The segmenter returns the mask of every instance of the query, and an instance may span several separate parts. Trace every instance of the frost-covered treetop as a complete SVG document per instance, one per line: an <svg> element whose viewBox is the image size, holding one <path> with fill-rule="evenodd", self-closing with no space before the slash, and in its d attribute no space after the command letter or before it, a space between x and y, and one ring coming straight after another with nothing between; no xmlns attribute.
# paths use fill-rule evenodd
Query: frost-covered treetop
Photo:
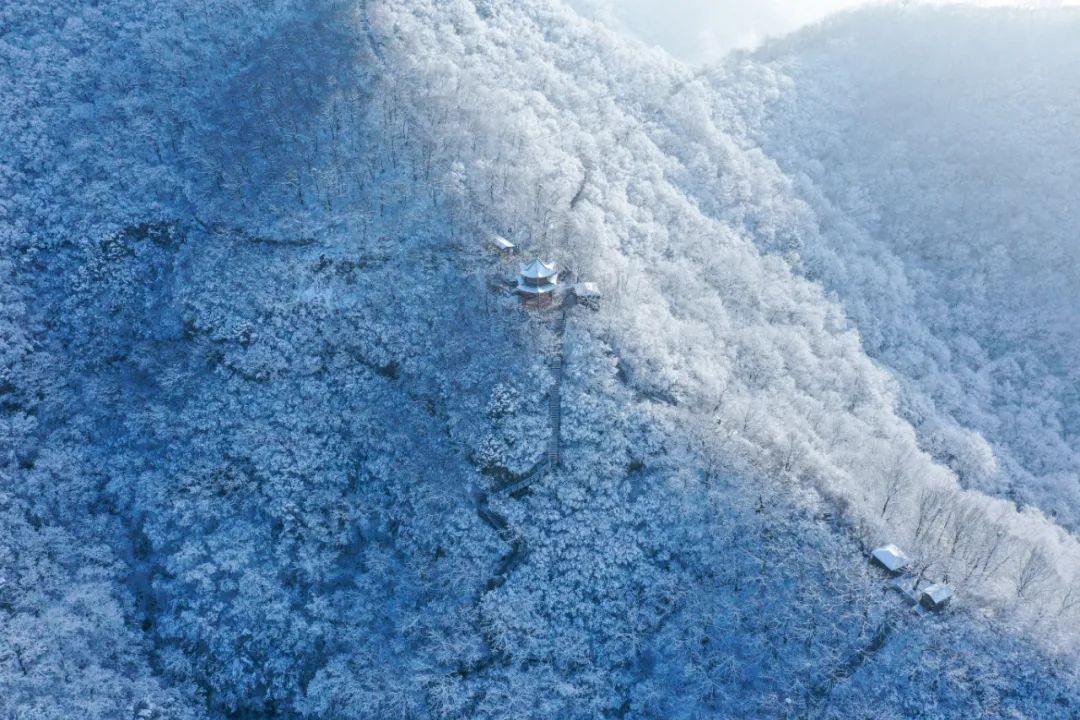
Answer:
<svg viewBox="0 0 1080 720"><path fill-rule="evenodd" d="M0 272L0 717L27 718L331 718L1070 717L1078 702L1077 404L1075 191L1077 22L1073 17L898 9L861 13L699 71L585 21L554 0L354 0L187 3L109 0L58 9L45 2L0 4ZM604 302L529 312L511 295L517 262L490 244L493 236L514 244L535 281L561 276ZM955 592L947 613L912 613L916 592L943 584ZM910 561L899 581L867 559L884 542L903 549Z"/></svg>

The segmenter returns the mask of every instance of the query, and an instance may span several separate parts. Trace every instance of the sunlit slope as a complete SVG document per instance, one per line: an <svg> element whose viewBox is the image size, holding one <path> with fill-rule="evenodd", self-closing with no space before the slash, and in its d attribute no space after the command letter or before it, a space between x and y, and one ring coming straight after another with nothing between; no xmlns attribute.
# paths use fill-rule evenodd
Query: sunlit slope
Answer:
<svg viewBox="0 0 1080 720"><path fill-rule="evenodd" d="M901 413L918 429L920 445L955 470L964 484L1037 505L1070 529L1080 526L1080 227L1080 99L1074 90L1080 80L1080 13L986 10L875 10L846 16L768 47L755 56L778 90L753 134L789 176L817 215L820 231L806 234L800 254L804 273L834 292L858 327L866 350L895 372L903 387Z"/></svg>
<svg viewBox="0 0 1080 720"><path fill-rule="evenodd" d="M752 59L736 59L733 70L696 73L668 59L605 36L541 3L488 3L481 12L465 2L425 8L377 8L376 19L394 75L426 135L431 158L441 158L471 210L583 274L602 281L610 294L594 331L612 346L627 381L729 462L742 463L797 491L813 491L839 507L867 540L894 538L914 548L942 576L962 579L966 593L1018 616L1037 616L1045 603L1065 608L1078 550L1074 539L1036 512L1020 512L1009 502L958 490L957 470L991 470L993 459L978 438L960 437L954 469L923 452L933 448L917 438L906 374L895 376L868 354L879 342L859 324L865 313L822 278L821 235L859 222L857 208L829 215L805 189L802 176L770 158L772 144L758 145L771 115L770 102L798 93L798 82ZM892 283L897 273L871 262L855 273L864 284ZM915 326L912 354L938 354L934 334ZM1028 603L1022 577L1039 567L1040 597ZM1055 630L1046 637L1053 643L1072 642ZM896 288L897 303L914 291Z"/></svg>
<svg viewBox="0 0 1080 720"><path fill-rule="evenodd" d="M111 0L54 13L44 4L0 4L0 59L18 80L0 92L0 335L9 339L0 373L0 619L1 715L44 717L389 718L1012 717L1069 718L1076 703L1076 543L1034 509L960 489L952 469L919 450L905 377L876 359L856 308L813 272L813 249L848 210L831 211L770 154L767 119L797 82L758 59L702 74L600 28L550 0L352 0L141 4ZM950 613L918 615L866 560L866 547L881 540L902 543L927 581L948 579L958 590ZM597 282L600 307L527 313L507 290L519 262L535 255L558 264L563 282ZM511 259L490 249L492 233L512 239L522 252ZM546 464L554 438L560 464Z"/></svg>

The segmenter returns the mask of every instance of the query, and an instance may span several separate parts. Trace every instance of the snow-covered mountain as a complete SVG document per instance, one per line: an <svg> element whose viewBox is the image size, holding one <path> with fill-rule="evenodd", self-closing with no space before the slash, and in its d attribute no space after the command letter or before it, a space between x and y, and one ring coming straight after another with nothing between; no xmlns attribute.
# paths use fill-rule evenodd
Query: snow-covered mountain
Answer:
<svg viewBox="0 0 1080 720"><path fill-rule="evenodd" d="M896 374L904 388L902 414L919 429L920 444L956 472L964 484L1038 506L1073 531L1080 520L1080 421L1077 416L1080 376L1080 243L1076 231L1080 210L1075 200L1080 168L1074 160L1080 148L1075 122L1080 109L1072 88L1080 78L1076 52L1070 40L1080 28L1080 12L1041 15L1009 10L971 12L886 10L849 16L761 52L777 83L788 85L753 134L790 177L819 219L819 231L805 238L799 260L808 275L836 294L859 329L864 348Z"/></svg>
<svg viewBox="0 0 1080 720"><path fill-rule="evenodd" d="M14 717L371 718L410 717L1072 717L1078 709L1078 523L1077 242L1070 232L1076 177L1075 16L911 9L855 13L713 68L697 70L617 36L552 0L452 0L141 4L116 0L76 9L34 4L0 9L6 85L0 85L0 194L3 486L0 490L0 708ZM600 307L526 312L506 291L517 264L489 247L495 233L603 291ZM958 594L948 614L917 614L866 562L866 549L890 540L912 552L920 579L951 582Z"/></svg>

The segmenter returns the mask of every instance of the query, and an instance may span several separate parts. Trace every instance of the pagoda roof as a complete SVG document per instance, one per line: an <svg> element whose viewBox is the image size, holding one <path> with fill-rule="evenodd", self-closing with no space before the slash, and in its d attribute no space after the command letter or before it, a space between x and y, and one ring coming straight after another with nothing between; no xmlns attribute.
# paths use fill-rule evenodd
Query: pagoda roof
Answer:
<svg viewBox="0 0 1080 720"><path fill-rule="evenodd" d="M557 275L557 270L553 264L548 264L538 259L535 259L527 264L522 266L520 271L523 278L536 279L545 279Z"/></svg>
<svg viewBox="0 0 1080 720"><path fill-rule="evenodd" d="M520 293L536 295L541 295L553 292L560 287L558 284L549 282L541 285L530 285L525 283L519 279L515 290Z"/></svg>

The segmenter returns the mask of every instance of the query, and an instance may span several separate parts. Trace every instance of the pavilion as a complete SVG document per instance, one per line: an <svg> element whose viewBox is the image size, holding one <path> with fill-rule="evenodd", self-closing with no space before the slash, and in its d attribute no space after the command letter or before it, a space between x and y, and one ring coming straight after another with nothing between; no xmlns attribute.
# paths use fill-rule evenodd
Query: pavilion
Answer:
<svg viewBox="0 0 1080 720"><path fill-rule="evenodd" d="M545 307L552 304L555 293L559 289L558 278L558 272L554 265L546 263L538 259L534 259L533 261L521 267L515 291L521 298L523 305L534 307Z"/></svg>

